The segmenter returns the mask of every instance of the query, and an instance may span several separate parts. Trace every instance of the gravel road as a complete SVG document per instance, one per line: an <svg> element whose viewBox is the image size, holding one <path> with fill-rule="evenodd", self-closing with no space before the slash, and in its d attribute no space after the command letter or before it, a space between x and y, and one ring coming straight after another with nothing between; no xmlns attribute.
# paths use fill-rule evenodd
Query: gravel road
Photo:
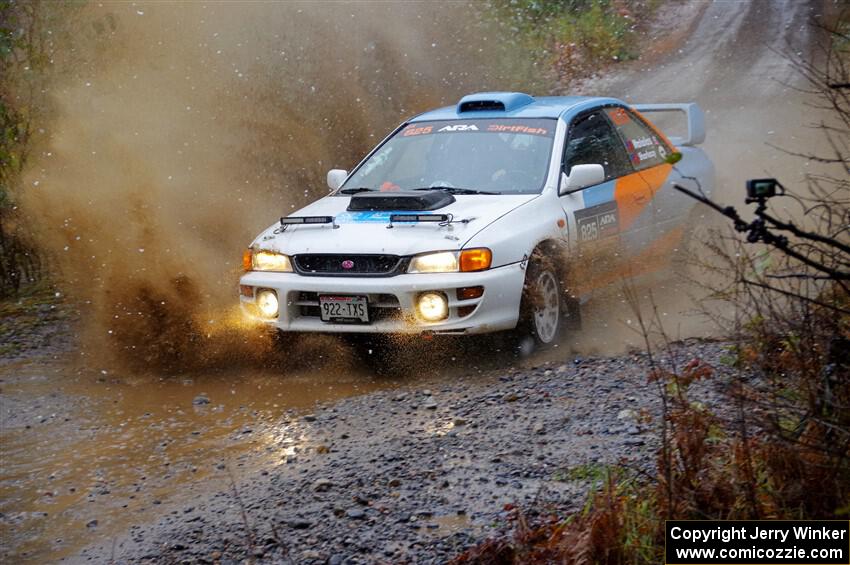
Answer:
<svg viewBox="0 0 850 565"><path fill-rule="evenodd" d="M810 127L820 119L817 111L807 104L807 95L799 89L807 85L789 62L789 56L810 57L817 51L815 45L823 38L813 25L815 16L836 7L827 2L808 0L720 0L712 2L692 2L689 6L703 9L694 26L675 19L679 10L671 9L661 19L648 48L649 56L581 87L582 93L606 93L632 103L697 101L706 114L707 137L703 147L717 165L717 198L729 204L743 205L745 179L774 175L790 186L796 186L807 171L802 159L792 158L778 148L794 151L809 151L823 143L822 135Z"/></svg>
<svg viewBox="0 0 850 565"><path fill-rule="evenodd" d="M349 398L307 414L291 413L263 431L270 436L265 450L236 469L223 460L217 469L219 484L231 483L216 494L171 507L158 523L132 528L128 538L85 551L80 557L98 561L111 554L120 562L238 563L250 558L262 562L333 563L441 563L504 525L507 505L549 507L564 512L582 506L593 476L606 465L616 464L650 471L658 441L652 421L657 422L659 403L654 386L647 383L648 361L644 354L629 355L550 362L532 368L492 371L465 382L426 381L410 387ZM677 345L675 357L681 362L698 357L718 367L714 380L694 390L694 399L723 410L723 392L728 376L719 360L727 347L722 343L696 341Z"/></svg>

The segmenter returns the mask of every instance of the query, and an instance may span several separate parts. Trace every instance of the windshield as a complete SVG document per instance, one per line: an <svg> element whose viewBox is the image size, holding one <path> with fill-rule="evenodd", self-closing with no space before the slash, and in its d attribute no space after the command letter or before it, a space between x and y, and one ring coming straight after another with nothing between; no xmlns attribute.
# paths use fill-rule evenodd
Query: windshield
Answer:
<svg viewBox="0 0 850 565"><path fill-rule="evenodd" d="M339 190L343 193L352 193L363 189L383 191L426 189L453 189L457 191L505 194L539 193L544 185L557 121L553 119L475 119L420 122L408 124L385 143L355 172Z"/></svg>

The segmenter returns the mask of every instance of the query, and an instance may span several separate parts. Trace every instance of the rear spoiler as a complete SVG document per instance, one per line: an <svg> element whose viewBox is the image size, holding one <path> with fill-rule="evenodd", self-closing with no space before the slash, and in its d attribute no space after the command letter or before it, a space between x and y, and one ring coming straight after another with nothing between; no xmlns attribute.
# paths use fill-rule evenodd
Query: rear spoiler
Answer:
<svg viewBox="0 0 850 565"><path fill-rule="evenodd" d="M637 104L633 106L635 110L642 113L661 112L681 112L685 113L687 121L687 135L684 137L670 137L670 142L677 146L692 146L702 143L705 139L705 121L704 114L700 107L695 103L668 103L666 104Z"/></svg>

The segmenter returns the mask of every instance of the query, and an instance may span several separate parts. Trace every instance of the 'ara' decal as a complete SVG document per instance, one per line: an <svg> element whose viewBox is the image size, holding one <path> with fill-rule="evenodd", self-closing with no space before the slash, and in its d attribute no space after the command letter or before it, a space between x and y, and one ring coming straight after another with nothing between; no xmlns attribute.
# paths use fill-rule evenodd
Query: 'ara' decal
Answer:
<svg viewBox="0 0 850 565"><path fill-rule="evenodd" d="M583 243L617 235L619 232L619 213L616 201L612 201L580 210L575 213L577 223L579 242Z"/></svg>

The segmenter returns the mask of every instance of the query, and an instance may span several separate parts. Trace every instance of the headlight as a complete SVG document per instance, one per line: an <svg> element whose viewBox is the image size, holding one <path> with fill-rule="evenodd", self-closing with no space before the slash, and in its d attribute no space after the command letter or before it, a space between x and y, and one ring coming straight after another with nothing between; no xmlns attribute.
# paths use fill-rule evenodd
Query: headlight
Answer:
<svg viewBox="0 0 850 565"><path fill-rule="evenodd" d="M249 251L251 253L249 262L247 256L243 260L243 266L248 270L264 271L283 272L291 272L293 271L290 259L287 255L270 251L261 250Z"/></svg>
<svg viewBox="0 0 850 565"><path fill-rule="evenodd" d="M492 252L486 248L476 248L455 252L449 251L424 254L413 257L408 268L408 273L437 273L482 271L490 268L492 261Z"/></svg>
<svg viewBox="0 0 850 565"><path fill-rule="evenodd" d="M408 273L436 273L457 272L459 269L459 265L456 252L439 252L416 256L412 259L408 269Z"/></svg>

